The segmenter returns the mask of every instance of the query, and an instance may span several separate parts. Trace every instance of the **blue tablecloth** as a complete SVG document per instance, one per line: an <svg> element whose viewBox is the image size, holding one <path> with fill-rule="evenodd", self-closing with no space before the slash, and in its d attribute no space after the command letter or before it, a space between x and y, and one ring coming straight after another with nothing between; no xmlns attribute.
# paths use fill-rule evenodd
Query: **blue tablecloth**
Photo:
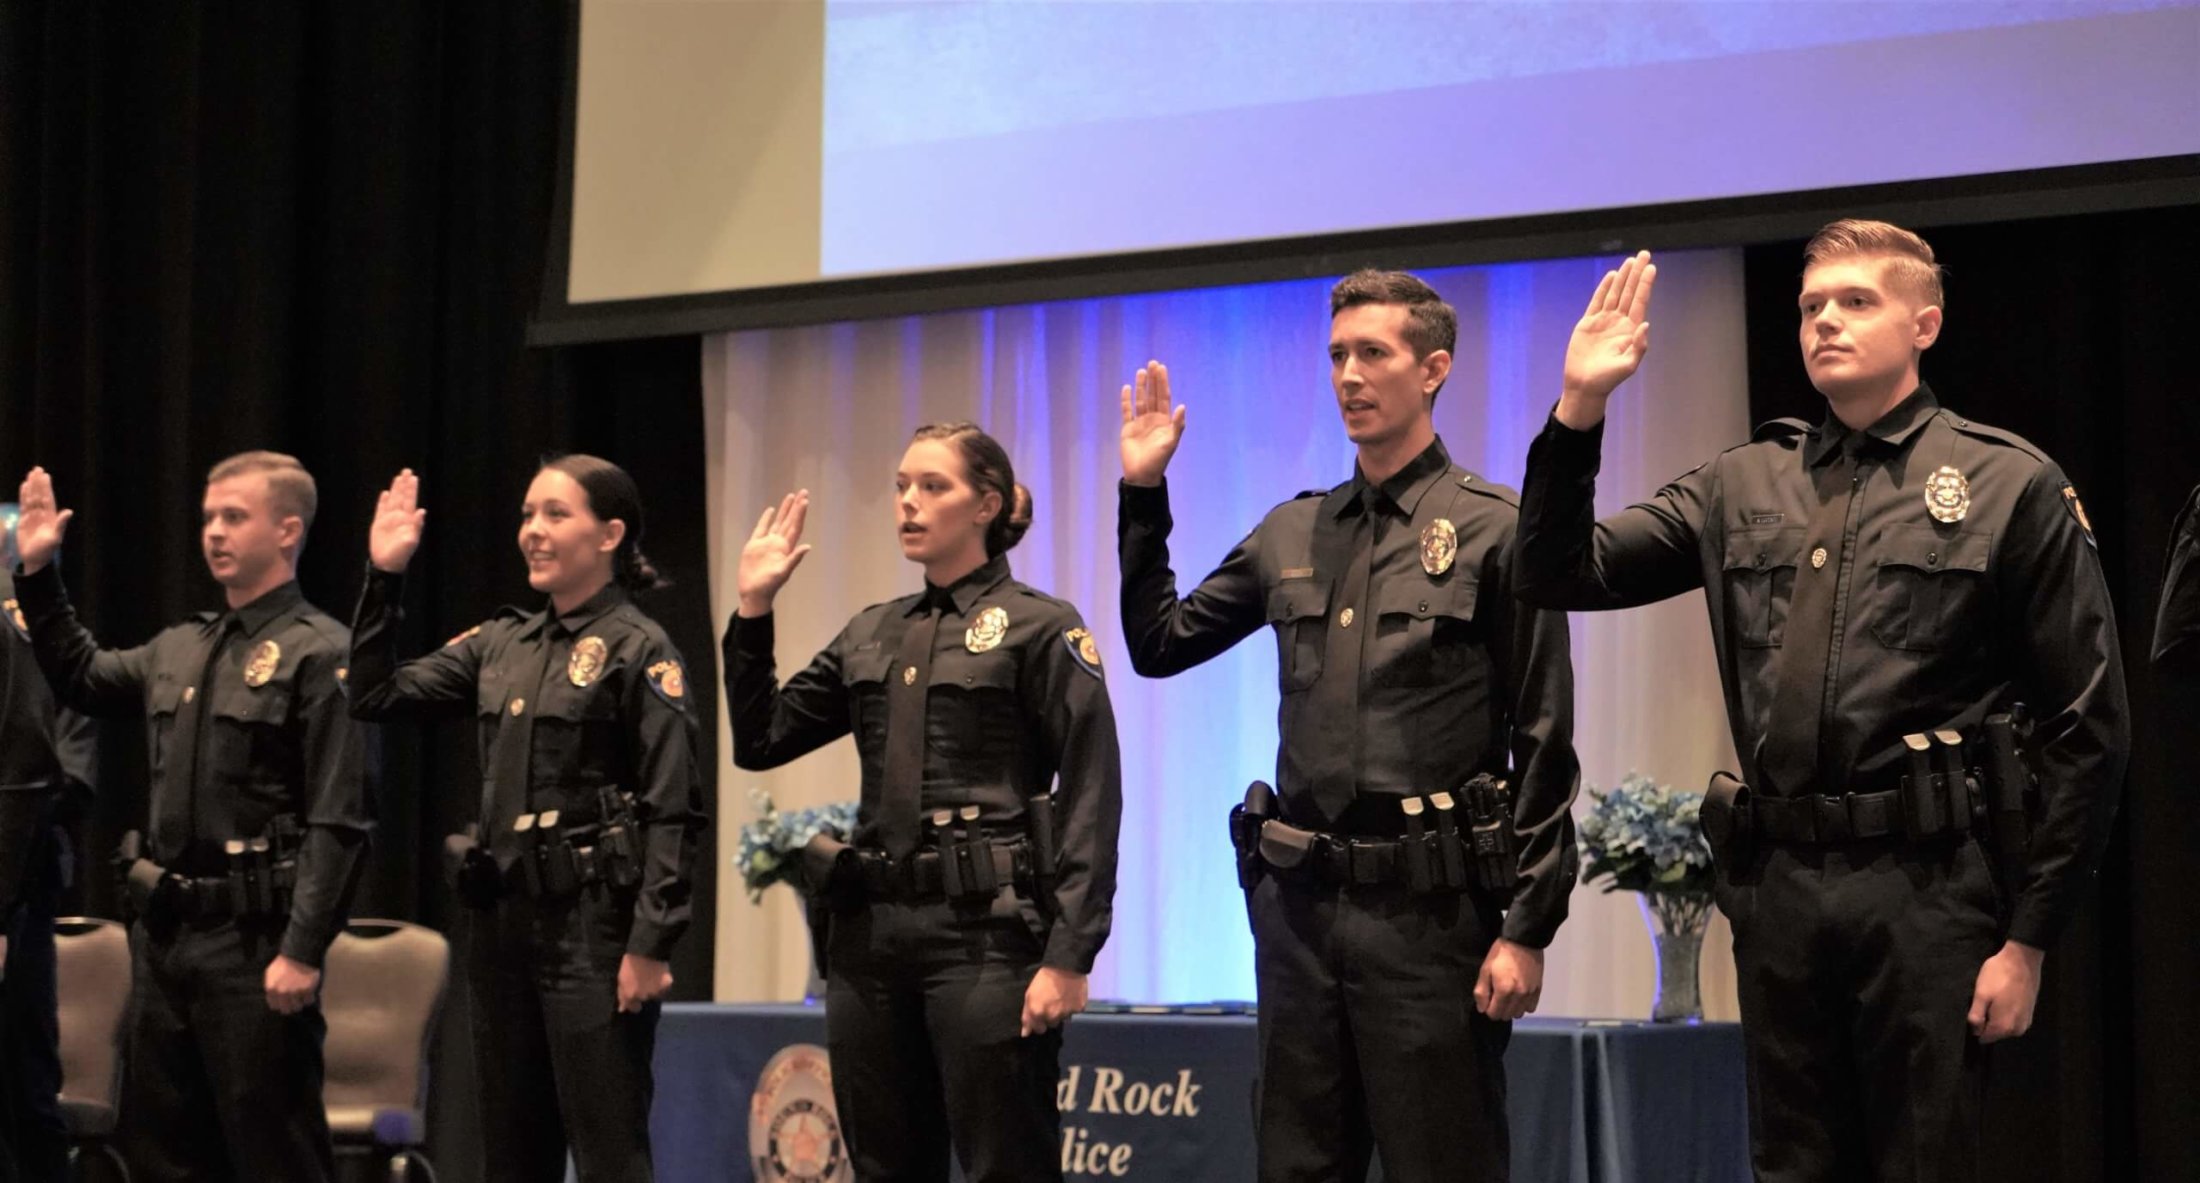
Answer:
<svg viewBox="0 0 2200 1183"><path fill-rule="evenodd" d="M1735 1183L1748 1179L1746 1102L1740 1028L1730 1024L1675 1026L1642 1023L1532 1019L1516 1025L1507 1058L1516 1181L1594 1183L1633 1181ZM1064 1050L1064 1156L1069 1177L1127 1178L1182 1183L1226 1183L1253 1179L1252 1099L1257 1060L1254 1020L1243 1016L1082 1015L1070 1024ZM658 1178L666 1183L726 1183L753 1179L749 1146L750 1100L767 1061L789 1043L824 1044L824 1011L815 1005L667 1005L659 1030L652 1129Z"/></svg>

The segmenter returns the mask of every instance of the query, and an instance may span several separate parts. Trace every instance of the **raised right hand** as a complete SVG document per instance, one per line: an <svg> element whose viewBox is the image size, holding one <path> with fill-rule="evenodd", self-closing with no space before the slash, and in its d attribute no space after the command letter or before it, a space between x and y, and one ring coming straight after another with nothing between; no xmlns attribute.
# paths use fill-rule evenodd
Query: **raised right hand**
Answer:
<svg viewBox="0 0 2200 1183"><path fill-rule="evenodd" d="M42 570L59 550L74 510L58 510L50 475L41 467L33 467L20 485L18 497L19 513L16 529L17 552L22 569L27 575Z"/></svg>
<svg viewBox="0 0 2200 1183"><path fill-rule="evenodd" d="M1586 430L1602 420L1607 402L1614 390L1637 371L1649 346L1648 310L1657 270L1644 250L1626 260L1618 270L1606 273L1571 335L1564 363L1562 394L1556 416L1568 428Z"/></svg>
<svg viewBox="0 0 2200 1183"><path fill-rule="evenodd" d="M398 474L389 488L379 495L377 509L370 531L370 560L376 569L393 574L402 573L417 550L421 539L426 511L417 506L419 479L408 467Z"/></svg>
<svg viewBox="0 0 2200 1183"><path fill-rule="evenodd" d="M774 597L812 547L800 541L808 503L807 489L787 494L777 508L766 508L742 551L737 574L737 589L740 615L752 618L770 613Z"/></svg>
<svg viewBox="0 0 2200 1183"><path fill-rule="evenodd" d="M1186 408L1180 405L1172 409L1168 374L1165 366L1154 360L1136 373L1134 383L1121 389L1122 421L1120 445L1123 478L1127 484L1152 487L1161 484L1167 466L1181 440L1185 428Z"/></svg>

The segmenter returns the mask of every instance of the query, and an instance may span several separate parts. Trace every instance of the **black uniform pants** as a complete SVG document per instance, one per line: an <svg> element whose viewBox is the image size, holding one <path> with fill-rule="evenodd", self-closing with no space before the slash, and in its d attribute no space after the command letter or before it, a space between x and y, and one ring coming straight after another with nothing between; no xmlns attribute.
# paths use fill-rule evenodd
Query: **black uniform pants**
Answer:
<svg viewBox="0 0 2200 1183"><path fill-rule="evenodd" d="M1509 1137L1503 1055L1512 1027L1475 1012L1473 993L1481 964L1498 930L1499 914L1470 893L1412 895L1397 887L1339 889L1283 883L1270 874L1248 894L1256 961L1261 1081L1257 1106L1259 1178L1264 1182L1363 1180L1367 1175L1371 1146L1379 1152L1385 1179L1395 1183L1505 1183L1509 1176Z"/></svg>
<svg viewBox="0 0 2200 1183"><path fill-rule="evenodd" d="M633 895L593 887L563 902L509 894L490 909L474 912L468 963L472 1043L486 1180L496 1183L562 1183L569 1147L581 1183L650 1183L652 1174L648 1121L654 1093L652 1059L661 1005L654 1002L631 1014L617 1009L617 974L632 924Z"/></svg>
<svg viewBox="0 0 2200 1183"><path fill-rule="evenodd" d="M290 1016L270 1010L265 996L264 973L278 952L284 917L132 926L134 985L124 1044L124 1084L117 1125L122 1148L137 1183L283 1180L307 1183L332 1177L332 1145L322 1100L325 1021L317 1004Z"/></svg>
<svg viewBox="0 0 2200 1183"><path fill-rule="evenodd" d="M1831 846L1769 845L1749 867L1721 871L1718 901L1732 923L1747 1057L1753 1159L1758 1179L1774 1183L1809 1180L1969 1180L1976 1179L1985 1050L1970 1033L1967 1017L1979 968L1999 948L1996 890L1988 860L1974 841L1905 848L1892 838Z"/></svg>
<svg viewBox="0 0 2200 1183"><path fill-rule="evenodd" d="M62 1079L58 1051L55 939L54 921L61 884L59 833L43 838L26 871L18 914L8 929L4 978L0 978L0 1183L58 1183L67 1177L67 1143L57 1099Z"/></svg>
<svg viewBox="0 0 2200 1183"><path fill-rule="evenodd" d="M1020 1035L1023 997L1038 968L1042 949L1028 922L1015 914L958 913L946 903L915 904L876 902L831 917L827 1025L834 1095L857 1179L865 1183L945 1183L951 1143L968 1183L1029 1183L1060 1180L1061 1126L1056 1100L1061 1041L1060 1030L1029 1038Z"/></svg>

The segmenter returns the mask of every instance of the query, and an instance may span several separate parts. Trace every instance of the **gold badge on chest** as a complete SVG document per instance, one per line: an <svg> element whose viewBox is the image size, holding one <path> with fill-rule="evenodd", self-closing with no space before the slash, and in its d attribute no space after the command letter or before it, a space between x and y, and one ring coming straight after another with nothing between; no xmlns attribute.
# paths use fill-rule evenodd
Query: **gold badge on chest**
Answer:
<svg viewBox="0 0 2200 1183"><path fill-rule="evenodd" d="M1421 559L1425 572L1431 576L1440 576L1452 568L1457 554L1457 533L1452 521L1439 517L1423 530L1420 542Z"/></svg>
<svg viewBox="0 0 2200 1183"><path fill-rule="evenodd" d="M1956 467L1943 465L1926 479L1924 495L1929 514L1938 522L1950 524L1962 521L1966 515L1971 503L1967 478Z"/></svg>
<svg viewBox="0 0 2200 1183"><path fill-rule="evenodd" d="M572 685L578 688L587 688L599 678L606 666L608 659L608 649L606 644L599 636L586 636L577 642L571 652L568 664L568 678Z"/></svg>
<svg viewBox="0 0 2200 1183"><path fill-rule="evenodd" d="M1009 618L1005 610L998 606L989 606L981 611L975 621L966 631L965 641L966 649L972 653L984 653L996 648L1004 638L1009 626Z"/></svg>
<svg viewBox="0 0 2200 1183"><path fill-rule="evenodd" d="M282 652L280 646L272 639L263 642L254 649L243 670L243 679L247 686L257 688L264 686L274 675L280 663Z"/></svg>

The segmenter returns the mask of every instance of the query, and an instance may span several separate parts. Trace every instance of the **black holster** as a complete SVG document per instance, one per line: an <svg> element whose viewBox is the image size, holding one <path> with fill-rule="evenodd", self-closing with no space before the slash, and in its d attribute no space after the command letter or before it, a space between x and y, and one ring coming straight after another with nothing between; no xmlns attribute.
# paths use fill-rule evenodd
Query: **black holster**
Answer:
<svg viewBox="0 0 2200 1183"><path fill-rule="evenodd" d="M1275 816L1278 802L1274 789L1263 781L1255 781L1248 787L1243 803L1231 809L1228 824L1230 839L1235 852L1238 879L1242 889L1250 891L1256 886L1263 872L1264 864L1260 851L1260 837L1264 823Z"/></svg>
<svg viewBox="0 0 2200 1183"><path fill-rule="evenodd" d="M1508 783L1484 773L1472 778L1459 790L1468 814L1473 872L1476 885L1503 901L1508 901L1517 882L1518 864L1513 814L1513 797ZM1447 810L1438 808L1439 827L1445 824Z"/></svg>
<svg viewBox="0 0 2200 1183"><path fill-rule="evenodd" d="M1056 824L1055 800L1052 793L1041 793L1027 799L1025 816L1026 834L1030 851L1033 902L1043 917L1050 922L1055 918L1054 890L1059 869L1060 845Z"/></svg>
<svg viewBox="0 0 2200 1183"><path fill-rule="evenodd" d="M470 825L463 831L446 837L443 849L443 865L447 881L462 905L473 910L486 910L494 907L501 893L501 876L493 856L477 842L478 826Z"/></svg>
<svg viewBox="0 0 2200 1183"><path fill-rule="evenodd" d="M1722 771L1712 774L1700 812L1700 823L1718 869L1729 877L1748 867L1754 860L1759 838L1751 789L1731 773Z"/></svg>
<svg viewBox="0 0 2200 1183"><path fill-rule="evenodd" d="M2013 909L2017 895L2022 890L2031 837L2031 815L2038 782L2026 761L2022 747L2030 729L2024 706L2018 704L2009 712L1987 717L1982 728L1987 751L1984 772L1987 824L1983 829L2003 891L2003 897Z"/></svg>

